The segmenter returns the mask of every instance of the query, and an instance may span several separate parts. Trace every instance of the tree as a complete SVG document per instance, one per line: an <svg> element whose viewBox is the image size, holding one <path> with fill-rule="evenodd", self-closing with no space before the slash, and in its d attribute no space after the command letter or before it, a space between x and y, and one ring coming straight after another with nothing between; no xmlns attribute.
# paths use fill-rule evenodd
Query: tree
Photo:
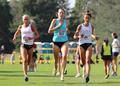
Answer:
<svg viewBox="0 0 120 86"><path fill-rule="evenodd" d="M84 4L84 0L76 0L75 5L74 9L73 7L71 13L70 12L69 22L69 28L71 32L70 36L70 40L73 40L73 36L77 27L82 21L83 16L82 18L83 14L82 16L83 11L84 7L83 9L84 5L83 2Z"/></svg>
<svg viewBox="0 0 120 86"><path fill-rule="evenodd" d="M81 17L83 12L86 10L90 10L90 11L92 14L92 20L91 20L94 25L96 33L99 35L97 36L103 37L107 34L109 37L111 34L111 32L118 32L116 33L120 34L119 30L120 14L119 16L120 10L119 11L120 7L120 1L118 0L76 0L76 4L73 10L71 18L73 18L71 25L73 25L70 27L74 28L80 23L78 22L82 22L82 17Z"/></svg>
<svg viewBox="0 0 120 86"><path fill-rule="evenodd" d="M11 14L13 15L13 19L10 24L11 26L10 30L13 35L16 30L19 24L21 24L22 17L23 13L23 9L22 9L21 5L20 5L18 0L11 0L9 1L9 5L11 8Z"/></svg>
<svg viewBox="0 0 120 86"><path fill-rule="evenodd" d="M0 0L0 12L1 10L0 14L0 18L1 16L0 21L0 45L5 45L5 49L7 53L8 52L12 49L14 49L11 47L13 47L12 43L10 41L11 34L10 31L10 23L13 17L12 16L10 12L10 7L8 2L6 1L8 0Z"/></svg>
<svg viewBox="0 0 120 86"><path fill-rule="evenodd" d="M120 14L119 8L120 10L120 4L119 6L120 2L119 0L102 0L98 2L99 4L97 11L96 20L95 18L95 23L97 31L96 32L100 34L102 33L103 36L102 37L106 34L109 35L111 35L111 32L118 32L116 33L120 34L119 29L119 21L120 17L119 12Z"/></svg>
<svg viewBox="0 0 120 86"><path fill-rule="evenodd" d="M66 6L66 0L20 0L18 1L14 0L14 3L12 2L13 3L12 6L11 6L14 12L14 20L16 20L16 17L19 18L22 18L17 16L22 16L24 14L29 14L36 23L36 27L37 25L38 30L40 33L40 37L39 41L51 41L52 35L50 36L47 31L48 31L49 26L52 19L56 17L56 13L58 8L61 7L62 7L68 10ZM15 24L18 24L20 21L18 22L13 22L12 27L19 26ZM20 12L17 11L19 10ZM14 4L15 2L16 4ZM17 4L17 6L15 5ZM18 19L20 20L22 19ZM14 29L13 31L15 31Z"/></svg>

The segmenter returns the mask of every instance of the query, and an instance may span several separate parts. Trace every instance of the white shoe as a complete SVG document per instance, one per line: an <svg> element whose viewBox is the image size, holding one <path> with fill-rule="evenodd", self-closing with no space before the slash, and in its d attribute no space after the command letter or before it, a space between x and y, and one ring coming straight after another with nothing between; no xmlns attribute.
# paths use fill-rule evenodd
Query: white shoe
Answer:
<svg viewBox="0 0 120 86"><path fill-rule="evenodd" d="M76 78L80 77L80 73L77 73L75 77Z"/></svg>
<svg viewBox="0 0 120 86"><path fill-rule="evenodd" d="M64 81L64 77L65 76L61 75L60 80L63 81Z"/></svg>
<svg viewBox="0 0 120 86"><path fill-rule="evenodd" d="M112 76L117 76L117 74L118 73L114 72L113 71Z"/></svg>
<svg viewBox="0 0 120 86"><path fill-rule="evenodd" d="M57 71L55 70L53 70L52 75L56 76Z"/></svg>
<svg viewBox="0 0 120 86"><path fill-rule="evenodd" d="M86 77L86 75L84 74L82 76L84 80Z"/></svg>
<svg viewBox="0 0 120 86"><path fill-rule="evenodd" d="M29 71L30 72L34 72L34 69L33 68L29 68L28 72Z"/></svg>
<svg viewBox="0 0 120 86"><path fill-rule="evenodd" d="M58 72L57 71L56 76L60 76L60 72Z"/></svg>
<svg viewBox="0 0 120 86"><path fill-rule="evenodd" d="M34 72L37 72L37 69L35 67Z"/></svg>

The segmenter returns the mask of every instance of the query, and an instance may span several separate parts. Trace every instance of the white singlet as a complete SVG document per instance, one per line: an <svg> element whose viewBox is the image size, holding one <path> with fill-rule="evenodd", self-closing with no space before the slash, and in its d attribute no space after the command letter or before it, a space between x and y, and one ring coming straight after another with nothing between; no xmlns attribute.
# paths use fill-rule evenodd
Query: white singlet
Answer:
<svg viewBox="0 0 120 86"><path fill-rule="evenodd" d="M92 43L91 34L92 36L92 24L91 26L90 22L88 26L86 26L83 24L82 23L81 29L79 35L82 35L83 37L79 39L79 45L81 45L85 43Z"/></svg>
<svg viewBox="0 0 120 86"><path fill-rule="evenodd" d="M120 47L120 43L118 39L113 39L112 46L112 52L119 52L120 50L119 45Z"/></svg>
<svg viewBox="0 0 120 86"><path fill-rule="evenodd" d="M26 27L25 28L22 24L21 31L21 40L22 44L31 45L33 45L34 41L34 32L32 31L31 24L30 24ZM31 40L31 38L32 38L32 39Z"/></svg>

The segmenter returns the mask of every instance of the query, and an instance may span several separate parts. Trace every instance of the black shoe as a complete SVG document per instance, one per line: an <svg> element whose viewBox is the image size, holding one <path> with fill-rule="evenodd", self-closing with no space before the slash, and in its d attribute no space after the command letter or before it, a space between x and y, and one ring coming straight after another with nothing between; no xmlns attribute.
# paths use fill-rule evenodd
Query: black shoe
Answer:
<svg viewBox="0 0 120 86"><path fill-rule="evenodd" d="M91 58L90 63L91 64L95 64L95 63Z"/></svg>
<svg viewBox="0 0 120 86"><path fill-rule="evenodd" d="M80 64L80 67L83 67L83 64Z"/></svg>
<svg viewBox="0 0 120 86"><path fill-rule="evenodd" d="M64 74L66 75L67 74L67 70L65 70Z"/></svg>
<svg viewBox="0 0 120 86"><path fill-rule="evenodd" d="M87 76L86 79L86 83L90 82L89 81L89 76Z"/></svg>
<svg viewBox="0 0 120 86"><path fill-rule="evenodd" d="M99 63L99 59L97 55L96 57L96 63L98 64Z"/></svg>
<svg viewBox="0 0 120 86"><path fill-rule="evenodd" d="M96 61L97 65L99 62L97 59Z"/></svg>
<svg viewBox="0 0 120 86"><path fill-rule="evenodd" d="M108 73L105 77L105 79L108 79L109 78L109 74Z"/></svg>
<svg viewBox="0 0 120 86"><path fill-rule="evenodd" d="M26 82L30 79L26 76L25 75L24 79Z"/></svg>

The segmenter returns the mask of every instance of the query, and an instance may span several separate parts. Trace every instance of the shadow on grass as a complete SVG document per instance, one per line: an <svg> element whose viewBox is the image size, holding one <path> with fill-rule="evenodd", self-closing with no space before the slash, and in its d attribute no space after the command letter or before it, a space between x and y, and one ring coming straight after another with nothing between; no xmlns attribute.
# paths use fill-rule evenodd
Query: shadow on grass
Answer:
<svg viewBox="0 0 120 86"><path fill-rule="evenodd" d="M90 83L80 82L74 83L70 82L66 82L63 84L71 85L80 84L93 85L98 85L96 84L100 85L104 85L107 84L105 85L110 84L108 85L116 84L120 84L120 82L118 81L108 81L110 82L106 81L107 82L103 81L105 82L99 82L95 81L97 82L88 82Z"/></svg>
<svg viewBox="0 0 120 86"><path fill-rule="evenodd" d="M0 74L5 73L19 73L23 71L0 71Z"/></svg>
<svg viewBox="0 0 120 86"><path fill-rule="evenodd" d="M6 73L8 74L4 73L0 73L0 76L7 77L23 77L23 73L14 74L12 73ZM28 74L29 77L55 77L57 76L49 75L38 74L36 75L37 74L34 75Z"/></svg>
<svg viewBox="0 0 120 86"><path fill-rule="evenodd" d="M88 84L112 84L110 85L115 84L120 84L120 81L111 81L113 80L109 81L99 82L91 82Z"/></svg>
<svg viewBox="0 0 120 86"><path fill-rule="evenodd" d="M72 80L71 82L67 80L63 81L55 82L46 82L49 84L54 84L52 85L57 84L55 85L59 84L57 85L61 84L62 85L67 85L74 86L78 85L91 86L102 85L100 86L104 85L108 85L115 86L113 85L118 84L119 86L120 82L120 81L111 81L113 80L109 81L99 82L95 81L97 82L92 82L86 83L83 81L78 82L80 81L75 82L77 81L73 82Z"/></svg>
<svg viewBox="0 0 120 86"><path fill-rule="evenodd" d="M0 71L0 76L11 77L19 77L23 76L23 71ZM31 77L59 77L57 76L53 76L55 75L45 73L37 72L28 72L28 75ZM65 77L73 77L75 76L69 75L65 75ZM37 74L36 75L36 73L37 73Z"/></svg>
<svg viewBox="0 0 120 86"><path fill-rule="evenodd" d="M95 82L90 81L90 82L86 84L84 81L76 82L71 81L71 82L67 80L66 80L62 82L63 81L55 82L47 82L47 83L55 85L53 84L60 84L73 85L77 85L81 84L85 85L83 84L88 85L102 85L107 84L105 85L110 84L108 85L120 84L120 81L119 80L115 81L114 82L111 78L111 81L109 78L109 81L107 80L102 81L104 82L100 81L102 82L98 81L93 81ZM23 72L21 71L0 71L0 76L4 77L6 78L0 78L0 80L7 80L6 76L7 77L23 77ZM57 77L49 74L37 72L32 72L32 74L29 74L29 77L40 77L41 78L46 77L44 78L49 77L47 78L51 77L49 78L53 77L51 78ZM73 75L67 75L64 77L68 77L73 78L71 77L75 78L74 77Z"/></svg>
<svg viewBox="0 0 120 86"><path fill-rule="evenodd" d="M9 80L6 78L0 78L0 80Z"/></svg>

